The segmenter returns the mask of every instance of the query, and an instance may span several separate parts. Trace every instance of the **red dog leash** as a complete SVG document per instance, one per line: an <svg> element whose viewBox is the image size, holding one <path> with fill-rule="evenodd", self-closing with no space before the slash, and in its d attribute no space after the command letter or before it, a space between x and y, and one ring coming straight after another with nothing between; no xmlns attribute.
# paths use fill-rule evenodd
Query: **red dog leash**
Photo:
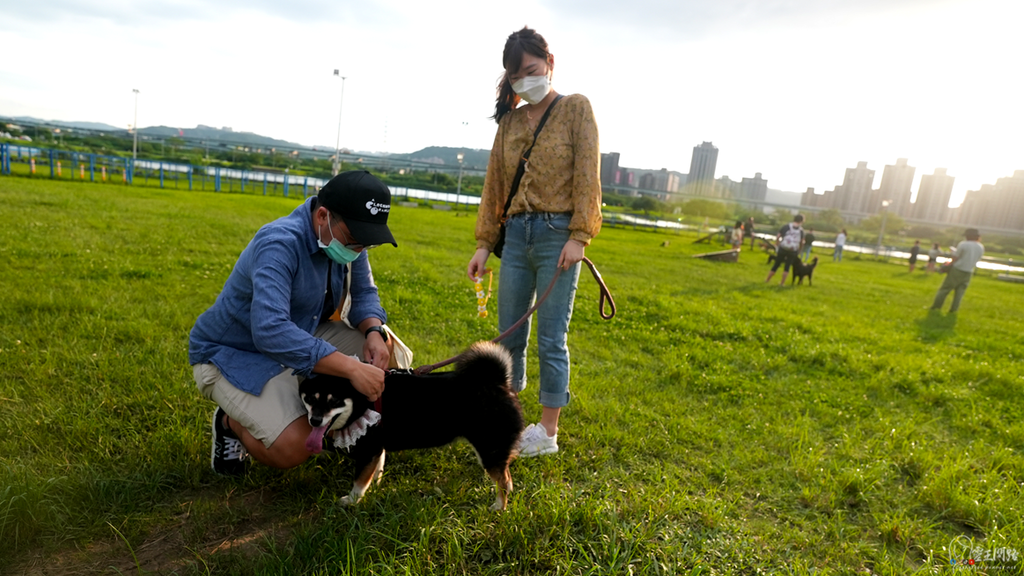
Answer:
<svg viewBox="0 0 1024 576"><path fill-rule="evenodd" d="M596 267L588 258L584 257L582 261L586 263L600 287L599 313L604 320L612 319L616 312L616 307L612 296ZM549 285L543 294L529 310L514 324L498 336L491 340L492 343L498 343L521 327L544 301L548 297L559 277L562 269L556 267L556 272ZM456 355L441 362L416 368L413 372L417 375L427 374L438 368L445 366L454 362L460 355ZM606 301L610 307L611 313L605 313L605 305Z"/></svg>

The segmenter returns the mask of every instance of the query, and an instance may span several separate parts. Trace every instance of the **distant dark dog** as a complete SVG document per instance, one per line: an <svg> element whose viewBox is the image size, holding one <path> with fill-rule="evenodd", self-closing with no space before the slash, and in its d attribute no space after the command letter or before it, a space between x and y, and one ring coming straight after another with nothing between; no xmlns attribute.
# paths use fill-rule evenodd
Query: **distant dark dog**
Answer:
<svg viewBox="0 0 1024 576"><path fill-rule="evenodd" d="M379 403L380 422L369 426L350 449L356 463L356 476L351 493L340 501L344 504L356 504L374 479L379 480L385 462L385 452L444 446L461 437L471 444L488 476L496 483L497 497L491 509L503 510L514 487L508 468L524 424L518 397L511 391L511 359L504 347L488 342L476 343L459 357L455 371L419 376L406 372L389 372ZM311 452L320 453L325 434L330 430L340 430L358 421L375 407L344 378L320 375L300 383L300 395L308 410L310 424L314 428L306 444Z"/></svg>
<svg viewBox="0 0 1024 576"><path fill-rule="evenodd" d="M818 257L814 257L809 265L804 263L798 258L793 261L793 274L792 281L793 283L802 284L803 278L807 277L809 286L812 286L812 278L814 270L818 262ZM799 282L796 281L799 277Z"/></svg>

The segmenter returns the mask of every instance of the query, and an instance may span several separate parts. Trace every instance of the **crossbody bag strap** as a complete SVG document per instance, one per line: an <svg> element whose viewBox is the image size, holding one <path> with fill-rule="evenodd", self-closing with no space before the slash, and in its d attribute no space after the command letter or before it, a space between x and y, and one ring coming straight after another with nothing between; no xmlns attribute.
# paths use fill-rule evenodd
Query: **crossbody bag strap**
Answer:
<svg viewBox="0 0 1024 576"><path fill-rule="evenodd" d="M501 222L505 221L513 199L517 192L521 180L525 172L525 168L529 158L536 143L537 139L547 120L551 111L563 96L559 93L548 107L539 122L534 134L533 141L521 158L515 175L512 183L511 190L507 198L502 215Z"/></svg>

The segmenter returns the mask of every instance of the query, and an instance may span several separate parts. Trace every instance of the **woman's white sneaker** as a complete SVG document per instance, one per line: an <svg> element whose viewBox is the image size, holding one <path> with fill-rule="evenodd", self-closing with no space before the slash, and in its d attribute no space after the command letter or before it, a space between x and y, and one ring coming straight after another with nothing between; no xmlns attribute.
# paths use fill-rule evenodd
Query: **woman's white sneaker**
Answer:
<svg viewBox="0 0 1024 576"><path fill-rule="evenodd" d="M549 436L546 429L541 424L530 424L521 434L517 448L519 452L520 457L530 457L544 455L558 452L557 437L557 433L553 436Z"/></svg>

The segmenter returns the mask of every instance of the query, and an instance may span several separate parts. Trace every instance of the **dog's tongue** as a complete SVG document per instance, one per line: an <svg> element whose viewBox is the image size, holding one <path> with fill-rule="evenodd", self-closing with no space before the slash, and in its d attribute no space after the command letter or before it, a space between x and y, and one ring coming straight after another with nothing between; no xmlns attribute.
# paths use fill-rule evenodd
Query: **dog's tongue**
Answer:
<svg viewBox="0 0 1024 576"><path fill-rule="evenodd" d="M322 452L323 440L325 434L328 428L328 424L320 427L313 428L307 439L306 444L307 451L314 454L318 454Z"/></svg>

